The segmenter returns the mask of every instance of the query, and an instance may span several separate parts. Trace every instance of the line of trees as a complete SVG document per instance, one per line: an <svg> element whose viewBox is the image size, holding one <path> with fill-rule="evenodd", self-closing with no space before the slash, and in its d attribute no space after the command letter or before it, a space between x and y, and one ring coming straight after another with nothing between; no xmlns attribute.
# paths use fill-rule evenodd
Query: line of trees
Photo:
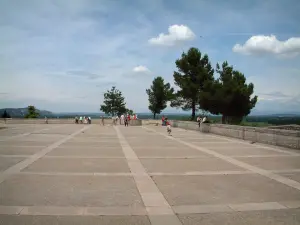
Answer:
<svg viewBox="0 0 300 225"><path fill-rule="evenodd" d="M253 96L254 88L253 83L247 84L244 74L230 66L227 61L223 62L221 66L217 64L214 70L207 54L203 54L196 48L190 48L187 53L183 52L180 59L177 59L175 63L177 68L173 75L175 84L178 88L178 91L174 92L174 89L160 77L155 78L150 88L146 90L149 101L149 110L153 113L154 117L167 107L167 103L170 102L172 107L180 108L186 111L192 110L191 120L194 120L198 110L204 110L216 115L222 115L222 122L225 123L237 124L241 122L244 116L248 115L253 107L255 107L257 100L257 96ZM218 79L214 77L215 71L219 75Z"/></svg>

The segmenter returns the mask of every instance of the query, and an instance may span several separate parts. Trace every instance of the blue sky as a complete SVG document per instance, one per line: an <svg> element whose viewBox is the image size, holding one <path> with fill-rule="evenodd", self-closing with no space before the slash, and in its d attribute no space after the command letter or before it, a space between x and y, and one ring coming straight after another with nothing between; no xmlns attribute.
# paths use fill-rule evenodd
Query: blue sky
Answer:
<svg viewBox="0 0 300 225"><path fill-rule="evenodd" d="M255 93L260 97L255 111L260 112L300 112L300 0L226 0L187 0L134 0L130 1L120 0L26 0L0 0L0 107L22 107L32 104L39 108L59 112L85 111L97 112L103 99L103 93L113 85L123 92L128 106L137 112L148 112L148 102L145 89L149 87L154 77L162 76L173 85L173 71L176 70L175 60L180 57L181 53L191 47L198 47L201 52L208 54L213 64L226 60L245 75L255 86ZM169 107L166 111L175 111Z"/></svg>

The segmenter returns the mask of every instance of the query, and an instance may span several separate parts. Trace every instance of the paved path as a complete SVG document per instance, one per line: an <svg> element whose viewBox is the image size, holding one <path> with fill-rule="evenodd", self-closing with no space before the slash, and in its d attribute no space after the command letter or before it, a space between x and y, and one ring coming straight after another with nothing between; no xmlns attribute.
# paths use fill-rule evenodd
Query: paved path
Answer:
<svg viewBox="0 0 300 225"><path fill-rule="evenodd" d="M165 128L153 126L135 127L88 125L49 125L9 125L9 128L0 130L0 225L84 225L125 224L132 225L189 225L193 224L218 225L230 224L265 225L300 224L300 152L271 146L250 143L224 137L173 128L172 136L167 136Z"/></svg>

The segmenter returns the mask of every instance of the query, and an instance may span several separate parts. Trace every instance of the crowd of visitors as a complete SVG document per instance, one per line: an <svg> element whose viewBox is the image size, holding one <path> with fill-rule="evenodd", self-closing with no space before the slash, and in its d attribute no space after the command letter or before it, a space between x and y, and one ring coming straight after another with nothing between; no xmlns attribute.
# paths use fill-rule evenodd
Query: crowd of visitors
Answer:
<svg viewBox="0 0 300 225"><path fill-rule="evenodd" d="M118 124L128 126L130 122L130 120L137 120L138 118L136 114L132 115L128 114L124 115L124 114L120 116L112 116L112 125L116 125ZM76 115L75 119L75 123L78 124L91 124L91 117L86 116L82 116L78 117ZM104 116L101 116L101 123L104 127L105 123L105 119Z"/></svg>
<svg viewBox="0 0 300 225"><path fill-rule="evenodd" d="M113 125L115 125L119 123L121 125L123 125L128 126L130 122L130 120L136 120L138 119L136 114L132 115L128 114L126 115L122 114L121 116L112 117L113 123Z"/></svg>
<svg viewBox="0 0 300 225"><path fill-rule="evenodd" d="M91 117L85 116L80 116L79 119L76 115L75 119L75 123L78 124L91 124Z"/></svg>

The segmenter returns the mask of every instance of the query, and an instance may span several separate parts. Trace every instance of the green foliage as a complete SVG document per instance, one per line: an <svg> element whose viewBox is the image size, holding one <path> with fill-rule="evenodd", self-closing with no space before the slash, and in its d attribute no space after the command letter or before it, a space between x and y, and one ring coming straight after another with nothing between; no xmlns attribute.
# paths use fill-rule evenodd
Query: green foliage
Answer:
<svg viewBox="0 0 300 225"><path fill-rule="evenodd" d="M127 109L126 108L125 98L122 95L121 91L120 91L113 86L112 88L105 93L104 94L104 100L102 105L100 106L100 110L106 114L109 114L113 116L117 115L119 116L122 114L126 113Z"/></svg>
<svg viewBox="0 0 300 225"><path fill-rule="evenodd" d="M167 106L167 102L171 100L173 96L174 89L170 87L170 84L168 83L165 84L163 78L159 76L154 79L150 88L150 89L145 90L148 95L149 105L149 109L153 114L154 120L156 116L156 114L160 114Z"/></svg>
<svg viewBox="0 0 300 225"><path fill-rule="evenodd" d="M229 66L226 60L222 65L221 69L218 63L216 71L219 75L218 79L212 82L206 82L206 91L201 93L200 98L200 104L203 109L207 110L213 114L221 114L223 123L239 124L243 119L246 116L251 112L251 110L255 105L257 101L257 96L252 97L254 90L254 85L251 83L247 85L245 76L240 71L234 70L232 66Z"/></svg>
<svg viewBox="0 0 300 225"><path fill-rule="evenodd" d="M133 115L134 114L133 110L129 109L126 109L126 113L130 115Z"/></svg>
<svg viewBox="0 0 300 225"><path fill-rule="evenodd" d="M39 114L36 109L35 106L28 106L28 112L25 116L25 118L38 118L39 116Z"/></svg>
<svg viewBox="0 0 300 225"><path fill-rule="evenodd" d="M7 111L5 109L1 117L4 118L11 118Z"/></svg>
<svg viewBox="0 0 300 225"><path fill-rule="evenodd" d="M170 106L179 108L180 107L184 110L192 110L191 120L194 120L196 111L200 106L199 99L201 92L205 91L205 88L209 86L206 85L207 82L212 82L214 79L213 75L214 71L207 55L202 55L200 51L196 48L190 48L187 53L182 53L181 58L176 60L176 64L178 72L175 71L173 76L176 84L180 89L175 95L175 97Z"/></svg>

